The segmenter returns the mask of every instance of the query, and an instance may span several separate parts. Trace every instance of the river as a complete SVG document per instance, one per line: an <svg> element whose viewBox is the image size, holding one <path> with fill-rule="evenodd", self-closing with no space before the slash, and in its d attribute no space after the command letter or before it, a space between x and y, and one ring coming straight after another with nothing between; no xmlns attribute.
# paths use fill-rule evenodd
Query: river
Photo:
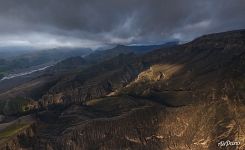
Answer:
<svg viewBox="0 0 245 150"><path fill-rule="evenodd" d="M23 72L12 74L10 74L4 77L0 80L1 81L7 80L19 77L29 75L36 72L45 70L46 69L54 65L47 65L49 66L44 66L40 68L35 69Z"/></svg>

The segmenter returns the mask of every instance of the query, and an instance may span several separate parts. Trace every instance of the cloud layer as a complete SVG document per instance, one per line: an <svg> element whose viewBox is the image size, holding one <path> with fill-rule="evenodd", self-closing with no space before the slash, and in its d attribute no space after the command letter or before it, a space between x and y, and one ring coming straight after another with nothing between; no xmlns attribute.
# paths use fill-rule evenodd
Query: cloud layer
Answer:
<svg viewBox="0 0 245 150"><path fill-rule="evenodd" d="M69 47L85 47L96 48L102 46L114 44L150 44L162 42L174 39L178 39L187 41L203 34L243 28L245 28L245 21L244 17L245 11L245 0L20 0L0 0L0 47L9 46L28 46L36 48Z"/></svg>

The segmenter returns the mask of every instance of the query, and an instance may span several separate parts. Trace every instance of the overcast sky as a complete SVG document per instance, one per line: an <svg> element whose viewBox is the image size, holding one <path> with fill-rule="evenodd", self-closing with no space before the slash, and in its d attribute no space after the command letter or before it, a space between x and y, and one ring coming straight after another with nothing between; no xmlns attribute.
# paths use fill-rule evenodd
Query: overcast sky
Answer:
<svg viewBox="0 0 245 150"><path fill-rule="evenodd" d="M209 33L245 28L245 0L0 0L0 47L6 47L10 46L17 47L30 47L42 49L58 47L84 47L95 48L107 45L124 44L152 44L177 39L184 41L188 41L198 36Z"/></svg>

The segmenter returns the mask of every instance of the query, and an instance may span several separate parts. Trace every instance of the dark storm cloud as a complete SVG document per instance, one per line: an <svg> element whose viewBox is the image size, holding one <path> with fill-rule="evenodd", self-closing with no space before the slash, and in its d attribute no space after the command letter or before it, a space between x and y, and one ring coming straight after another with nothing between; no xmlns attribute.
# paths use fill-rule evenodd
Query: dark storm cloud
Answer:
<svg viewBox="0 0 245 150"><path fill-rule="evenodd" d="M7 46L12 44L39 47L73 46L78 47L97 47L109 44L124 44L151 43L169 40L176 38L182 40L189 40L199 35L214 32L236 29L245 27L245 20L243 14L245 14L245 0L0 0L0 45L6 44Z"/></svg>

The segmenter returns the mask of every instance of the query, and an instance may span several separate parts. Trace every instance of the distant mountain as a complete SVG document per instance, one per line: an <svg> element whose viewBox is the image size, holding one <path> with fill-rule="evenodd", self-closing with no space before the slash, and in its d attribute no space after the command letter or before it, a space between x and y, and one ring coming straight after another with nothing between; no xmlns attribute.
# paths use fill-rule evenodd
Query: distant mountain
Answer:
<svg viewBox="0 0 245 150"><path fill-rule="evenodd" d="M25 47L21 48L17 47L19 48L15 47L0 47L0 59L4 59L8 60L12 58L14 58L18 56L27 54L28 53L33 51L32 49L26 48Z"/></svg>
<svg viewBox="0 0 245 150"><path fill-rule="evenodd" d="M140 55L151 51L154 50L161 48L171 47L177 45L178 45L178 41L172 41L174 42L170 42L160 45L156 45L138 46L132 46L118 45L115 47L111 49L107 50L101 50L95 51L89 55L85 57L86 60L94 62L100 62L106 60L108 60L114 57L120 55L118 54L123 54L134 53Z"/></svg>
<svg viewBox="0 0 245 150"><path fill-rule="evenodd" d="M125 46L128 47L131 49L133 50L131 51L137 54L141 54L148 53L148 52L162 48L167 48L171 47L176 46L179 44L179 41L173 41L171 42L167 42L163 44L159 45L149 45L143 46L145 45L141 46L140 45L136 46ZM119 47L121 46L123 45L119 45Z"/></svg>
<svg viewBox="0 0 245 150"><path fill-rule="evenodd" d="M48 64L53 64L57 62L61 61L70 57L74 57L78 56L83 57L87 55L92 52L90 49L80 49L78 48L74 49L64 48L60 48L58 49L46 50L30 51L26 51L21 53L15 52L19 54L19 55L0 59L0 74L3 78L4 74L5 74L13 72L20 72L24 69L25 70L36 66Z"/></svg>
<svg viewBox="0 0 245 150"><path fill-rule="evenodd" d="M34 51L20 56L15 58L15 60L22 59L23 59L30 63L30 64L37 65L44 63L51 62L51 61L54 62L60 61L70 57L80 56L83 57L91 53L91 51L90 49L76 48L56 48L58 49L44 50Z"/></svg>
<svg viewBox="0 0 245 150"><path fill-rule="evenodd" d="M138 46L129 46L119 45L111 49L107 50L100 50L92 52L90 49L82 49L76 48L77 49L68 48L60 48L48 50L40 50L36 51L24 50L19 51L11 50L7 52L3 51L0 52L2 54L7 57L2 57L1 61L0 62L0 78L4 77L4 74L21 71L22 69L31 68L31 67L46 64L55 63L70 57L74 57L78 56L83 57L88 63L92 63L92 64L101 62L105 60L108 60L120 54L129 54L127 53L143 54L159 48L170 47L178 44L178 42L170 42L162 45L158 45Z"/></svg>

